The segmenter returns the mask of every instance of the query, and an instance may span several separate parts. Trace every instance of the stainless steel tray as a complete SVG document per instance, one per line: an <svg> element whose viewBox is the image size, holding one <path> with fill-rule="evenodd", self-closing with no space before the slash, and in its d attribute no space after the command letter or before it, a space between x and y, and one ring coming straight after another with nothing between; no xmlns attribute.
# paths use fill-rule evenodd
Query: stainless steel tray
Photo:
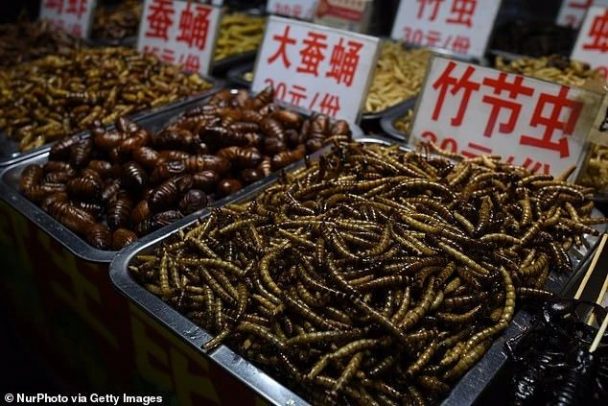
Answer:
<svg viewBox="0 0 608 406"><path fill-rule="evenodd" d="M183 106L190 105L192 102L201 100L218 91L224 85L224 81L219 80L211 77L203 76L204 80L212 84L212 87L198 94L187 97L168 104L151 109L137 112L127 116L131 119L136 120L144 119L161 113L166 110L172 110ZM19 151L19 143L8 138L5 133L0 131L0 168L18 163L27 158L43 152L49 149L56 141L42 145L44 146L24 152ZM89 130L73 134L76 135L85 136L89 134ZM108 128L113 127L110 124Z"/></svg>
<svg viewBox="0 0 608 406"><path fill-rule="evenodd" d="M394 124L396 120L400 118L405 116L408 111L414 110L416 106L417 98L413 98L401 104L396 108L381 117L380 121L380 125L383 131L391 137L402 142L407 142L409 138L409 134L405 134L396 128Z"/></svg>
<svg viewBox="0 0 608 406"><path fill-rule="evenodd" d="M251 363L224 345L210 354L206 353L201 349L203 344L214 336L198 326L140 285L131 277L128 268L132 260L139 255L151 252L178 231L188 227L197 220L188 222L184 221L172 225L165 229L165 235L151 235L143 238L118 253L110 266L110 277L117 288L126 296L174 334L180 337L197 350L201 355L210 359L240 380L245 385L272 403L278 405L299 405L308 403ZM443 402L443 405L462 405L474 403L504 365L507 359L503 343L509 338L522 332L531 322L531 316L523 311L518 311L508 329L494 343L483 358L462 378ZM568 275L551 274L547 287L555 292L561 292L569 280L578 276L582 263L588 261L598 239L590 236L586 239L589 247L581 251L573 250L570 254L576 271ZM252 198L277 180L277 174L224 203L241 202ZM373 137L365 137L357 141L364 143L381 143L387 145L395 144L395 140ZM206 209L198 218L204 218L211 213Z"/></svg>
<svg viewBox="0 0 608 406"><path fill-rule="evenodd" d="M254 50L245 52L226 57L222 59L212 62L211 71L213 75L220 76L226 74L233 68L237 66L241 66L243 64L250 64L253 66L257 53L257 50Z"/></svg>
<svg viewBox="0 0 608 406"><path fill-rule="evenodd" d="M47 162L51 143L40 150L22 157L19 162L3 169L0 173L0 198L4 200L16 210L57 240L71 252L75 255L88 261L97 262L109 262L116 256L116 251L96 249L83 239L56 220L20 193L19 188L19 182L20 176L25 167L31 164L43 164ZM163 128L173 119L189 108L205 102L212 94L207 94L203 99L199 98L186 102L182 102L170 108L166 108L152 115L147 115L134 120L140 125L151 132L155 132ZM258 186L268 181L263 179L250 185L233 195L212 202L209 207L221 206L251 189L258 190ZM200 211L187 216L173 224L183 224L190 223L200 215ZM349 124L352 132L353 138L358 139L363 137L363 132L357 125ZM162 235L166 232L167 228L163 227L149 235ZM91 135L87 132L80 135L83 139Z"/></svg>

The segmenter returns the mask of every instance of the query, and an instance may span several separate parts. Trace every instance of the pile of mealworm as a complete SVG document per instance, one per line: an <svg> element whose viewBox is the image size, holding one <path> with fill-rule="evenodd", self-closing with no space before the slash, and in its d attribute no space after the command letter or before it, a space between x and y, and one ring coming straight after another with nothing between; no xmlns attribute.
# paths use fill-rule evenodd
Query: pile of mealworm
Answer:
<svg viewBox="0 0 608 406"><path fill-rule="evenodd" d="M48 162L43 165L30 165L25 168L20 178L20 189L29 198L71 230L84 237L94 247L102 249L119 249L146 234L205 207L214 199L229 195L320 148L327 142L350 140L350 128L345 121L330 122L328 116L321 115L305 118L294 112L278 108L273 102L273 92L268 89L251 98L246 91L220 91L207 102L193 107L157 133L152 133L123 118L117 120L115 130L107 131L99 125L93 129L93 136L85 138L75 136L61 140L51 148Z"/></svg>
<svg viewBox="0 0 608 406"><path fill-rule="evenodd" d="M315 403L358 404L422 404L438 402L454 384L484 353L511 321L518 298L545 297L551 293L542 290L551 268L562 273L573 271L567 249L580 244L585 233L598 234L592 225L606 220L589 218L593 207L590 190L564 181L568 174L558 178L531 173L493 157L468 159L402 151L398 146L352 143L335 147L333 152L285 176L251 201L217 209L190 228L179 231L153 251L136 257L129 269L139 283L215 335L204 347L211 351L223 342L267 371L270 375Z"/></svg>
<svg viewBox="0 0 608 406"><path fill-rule="evenodd" d="M587 153L585 165L583 167L578 182L583 185L593 187L600 193L604 195L608 195L608 146L594 143L590 143Z"/></svg>
<svg viewBox="0 0 608 406"><path fill-rule="evenodd" d="M506 60L500 57L496 58L495 64L495 68L507 72L520 74L562 84L566 85L582 87L594 82L600 89L603 83L603 79L601 74L598 70L592 69L588 64L557 55L551 55L538 58L528 57L524 57L512 60Z"/></svg>
<svg viewBox="0 0 608 406"><path fill-rule="evenodd" d="M117 5L107 4L103 4L95 9L94 20L92 30L92 38L106 40L121 40L130 37L136 36L143 9L143 0L122 0Z"/></svg>
<svg viewBox="0 0 608 406"><path fill-rule="evenodd" d="M214 61L218 61L236 55L256 50L262 41L264 32L265 22L266 21L264 17L250 15L243 13L238 12L224 15L219 26L218 37L214 53Z"/></svg>
<svg viewBox="0 0 608 406"><path fill-rule="evenodd" d="M365 104L365 112L379 112L415 96L419 93L424 80L428 63L432 55L431 51L425 48L411 49L406 49L402 43L388 41L383 43L380 55L378 59L372 83Z"/></svg>
<svg viewBox="0 0 608 406"><path fill-rule="evenodd" d="M50 23L46 21L29 22L25 21L7 24L0 24L0 67L9 67L14 66L52 54L62 54L81 46L81 41L65 32L56 28Z"/></svg>
<svg viewBox="0 0 608 406"><path fill-rule="evenodd" d="M10 138L19 142L21 151L28 150L87 129L97 120L109 125L118 117L161 106L191 95L199 94L212 86L196 74L186 74L176 66L165 64L152 55L143 55L132 49L107 47L103 48L84 49L59 55L52 55L0 72L0 128Z"/></svg>

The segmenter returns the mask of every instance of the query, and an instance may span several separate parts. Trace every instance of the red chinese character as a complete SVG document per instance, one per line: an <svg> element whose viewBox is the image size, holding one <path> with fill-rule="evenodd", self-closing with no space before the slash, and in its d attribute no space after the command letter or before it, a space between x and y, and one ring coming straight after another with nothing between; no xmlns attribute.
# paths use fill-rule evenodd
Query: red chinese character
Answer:
<svg viewBox="0 0 608 406"><path fill-rule="evenodd" d="M86 11L86 7L87 1L85 0L68 0L68 6L66 10L66 14L76 14L79 19L80 19L85 12Z"/></svg>
<svg viewBox="0 0 608 406"><path fill-rule="evenodd" d="M82 26L79 24L75 24L73 25L72 25L69 31L74 37L81 38L83 37L82 32Z"/></svg>
<svg viewBox="0 0 608 406"><path fill-rule="evenodd" d="M44 3L44 7L49 10L55 10L60 15L63 11L63 0L46 0Z"/></svg>
<svg viewBox="0 0 608 406"><path fill-rule="evenodd" d="M470 41L469 37L460 35L458 35L454 40L454 41L452 45L452 50L457 53L464 54L468 53L468 52L470 48Z"/></svg>
<svg viewBox="0 0 608 406"><path fill-rule="evenodd" d="M541 94L531 119L530 125L535 128L539 126L545 126L542 140L528 135L522 135L520 139L520 145L528 145L536 147L560 152L560 158L570 157L568 141L566 136L572 134L575 128L583 106L583 102L578 101L567 98L570 89L566 86L561 86L558 96L545 93ZM557 142L551 142L555 130L561 131L563 135ZM562 117L562 109L569 109L570 113L565 120ZM545 116L545 111L549 105L550 113Z"/></svg>
<svg viewBox="0 0 608 406"><path fill-rule="evenodd" d="M291 89L289 90L289 94L291 98L289 103L296 106L300 106L301 102L306 99L306 88L302 86L297 85L293 85Z"/></svg>
<svg viewBox="0 0 608 406"><path fill-rule="evenodd" d="M578 3L576 1L572 1L568 3L568 7L572 8L576 8L585 10L590 7L593 2L593 0L583 0L582 2Z"/></svg>
<svg viewBox="0 0 608 406"><path fill-rule="evenodd" d="M149 28L145 35L148 38L158 38L168 41L168 29L172 26L173 22L172 18L175 11L171 0L153 0L149 7L150 12L147 18L148 20Z"/></svg>
<svg viewBox="0 0 608 406"><path fill-rule="evenodd" d="M302 14L302 9L301 5L295 5L293 9L293 16L297 18L300 18Z"/></svg>
<svg viewBox="0 0 608 406"><path fill-rule="evenodd" d="M174 63L175 61L175 57L174 52L172 49L166 48L162 50L162 55L161 53L160 59L166 62L170 63Z"/></svg>
<svg viewBox="0 0 608 406"><path fill-rule="evenodd" d="M454 95L463 90L464 93L456 116L451 119L451 126L461 126L472 92L479 90L480 84L469 80L475 71L474 66L468 66L463 74L458 77L450 76L457 65L454 61L450 61L441 76L437 79L433 85L435 90L439 89L439 97L433 112L432 119L437 121L441 112L447 91L449 87L453 87L450 92Z"/></svg>
<svg viewBox="0 0 608 406"><path fill-rule="evenodd" d="M426 46L433 47L437 46L440 43L441 39L441 32L434 30L429 30L426 35Z"/></svg>
<svg viewBox="0 0 608 406"><path fill-rule="evenodd" d="M280 56L285 67L288 68L292 65L288 58L287 53L287 45L295 45L297 41L293 38L289 37L290 26L286 24L284 32L282 35L274 35L273 40L280 43L279 47L276 52L272 56L267 59L267 63L272 64Z"/></svg>
<svg viewBox="0 0 608 406"><path fill-rule="evenodd" d="M417 19L423 19L425 10L427 5L432 6L431 13L428 19L429 21L433 21L436 19L441 3L445 0L417 0L418 4L419 3L417 15Z"/></svg>
<svg viewBox="0 0 608 406"><path fill-rule="evenodd" d="M475 152L467 150L464 150L460 153L464 156L468 158L474 158L483 155L489 155L492 153L492 149L483 145L471 142L468 143L468 148L479 152Z"/></svg>
<svg viewBox="0 0 608 406"><path fill-rule="evenodd" d="M320 112L328 115L334 118L340 110L340 101L339 96L326 93L323 98L320 104Z"/></svg>
<svg viewBox="0 0 608 406"><path fill-rule="evenodd" d="M160 59L160 51L159 47L154 47L147 45L145 45L143 51L144 54L148 54L153 55Z"/></svg>
<svg viewBox="0 0 608 406"><path fill-rule="evenodd" d="M330 71L326 73L326 77L333 77L337 82L339 84L343 82L347 87L351 87L359 62L359 52L362 48L363 44L359 42L350 40L348 42L348 50L346 50L343 44L343 38L340 38L338 44L334 45L330 61Z"/></svg>
<svg viewBox="0 0 608 406"><path fill-rule="evenodd" d="M319 65L325 58L322 51L327 48L327 44L321 41L326 41L328 35L309 31L307 38L302 42L307 46L300 51L301 59L301 63L297 70L300 73L313 74L316 78L319 75L318 70Z"/></svg>
<svg viewBox="0 0 608 406"><path fill-rule="evenodd" d="M180 17L179 28L180 32L176 40L179 42L186 42L190 48L193 46L201 50L205 49L209 25L209 16L212 9L199 5L196 6L196 16L191 10L191 3L189 2L182 12Z"/></svg>
<svg viewBox="0 0 608 406"><path fill-rule="evenodd" d="M191 54L183 55L182 53L179 60L179 64L183 66L184 71L189 72L199 72L200 68L200 59L198 55Z"/></svg>
<svg viewBox="0 0 608 406"><path fill-rule="evenodd" d="M472 27L472 18L475 12L477 4L477 0L453 0L451 11L451 15L446 21L446 23L451 24L456 24L465 25L468 27Z"/></svg>
<svg viewBox="0 0 608 406"><path fill-rule="evenodd" d="M591 41L591 42L583 44L583 49L596 50L603 53L608 52L608 8L604 10L603 14L594 17L593 22L589 31L587 35Z"/></svg>
<svg viewBox="0 0 608 406"><path fill-rule="evenodd" d="M493 88L493 92L494 96L487 95L482 98L483 102L492 105L491 113L484 132L484 136L489 137L494 133L495 126L502 109L508 110L509 114L508 120L499 124L499 132L505 134L511 133L514 129L521 111L521 103L514 102L518 95L522 94L530 97L534 92L533 88L522 85L524 78L521 76L513 76L513 81L509 83L507 73L501 72L497 79L487 78L483 79L483 84ZM507 93L509 100L497 97L501 95L503 91Z"/></svg>

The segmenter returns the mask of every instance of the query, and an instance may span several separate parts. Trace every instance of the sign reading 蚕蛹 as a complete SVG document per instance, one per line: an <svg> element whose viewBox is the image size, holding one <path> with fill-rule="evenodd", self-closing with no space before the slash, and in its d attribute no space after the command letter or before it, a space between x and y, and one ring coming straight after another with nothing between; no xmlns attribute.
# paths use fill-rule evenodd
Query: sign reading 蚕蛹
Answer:
<svg viewBox="0 0 608 406"><path fill-rule="evenodd" d="M500 155L509 162L525 167L532 172L557 174L569 167L578 163L584 149L587 135L594 121L602 99L602 95L591 91L548 82L440 57L434 57L431 63L417 109L418 113L414 120L410 142L430 141L443 149L470 157L485 155Z"/></svg>
<svg viewBox="0 0 608 406"><path fill-rule="evenodd" d="M182 65L186 71L208 74L212 62L215 43L222 11L217 7L187 1L167 0L145 0L143 13L138 35L137 48L141 52L154 54L166 62Z"/></svg>
<svg viewBox="0 0 608 406"><path fill-rule="evenodd" d="M267 2L266 9L267 13L309 21L313 19L317 4L317 0L268 0Z"/></svg>
<svg viewBox="0 0 608 406"><path fill-rule="evenodd" d="M574 28L576 29L580 27L585 17L585 14L591 6L595 5L604 6L608 6L608 0L563 0L556 20L556 24L562 26Z"/></svg>
<svg viewBox="0 0 608 406"><path fill-rule="evenodd" d="M460 56L480 58L484 56L501 0L401 0L391 35L393 39L406 42L407 44L441 49Z"/></svg>
<svg viewBox="0 0 608 406"><path fill-rule="evenodd" d="M290 19L273 16L269 18L264 39L258 55L252 88L253 92L258 92L269 86L273 87L278 100L305 110L320 112L330 116L355 122L365 99L376 63L379 39L377 38Z"/></svg>
<svg viewBox="0 0 608 406"><path fill-rule="evenodd" d="M603 73L604 77L608 78L608 7L593 6L589 8L580 31L571 56L572 59L588 63L591 67L599 70Z"/></svg>
<svg viewBox="0 0 608 406"><path fill-rule="evenodd" d="M77 1L65 0L42 0L40 7L40 19L49 21L54 25L66 31L72 35L79 38L88 38L92 24L93 14L96 4L96 0L81 0Z"/></svg>

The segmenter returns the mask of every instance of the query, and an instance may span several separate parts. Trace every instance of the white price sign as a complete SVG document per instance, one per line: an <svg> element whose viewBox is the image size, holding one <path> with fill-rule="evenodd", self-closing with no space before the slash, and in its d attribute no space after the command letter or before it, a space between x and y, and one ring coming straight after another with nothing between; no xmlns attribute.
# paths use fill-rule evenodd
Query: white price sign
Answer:
<svg viewBox="0 0 608 406"><path fill-rule="evenodd" d="M182 65L186 71L208 74L213 58L213 52L221 15L221 8L191 2L172 0L145 0L143 14L139 29L137 49L142 52L156 55L165 62Z"/></svg>
<svg viewBox="0 0 608 406"><path fill-rule="evenodd" d="M604 6L608 6L608 0L563 0L561 6L556 22L558 25L563 26L571 27L576 29L580 27L585 17L585 14L590 7L594 5Z"/></svg>
<svg viewBox="0 0 608 406"><path fill-rule="evenodd" d="M378 38L299 21L274 16L269 19L261 49L258 55L252 89L255 93L269 86L274 87L276 99L306 110L319 112L332 116L355 122L363 105L376 63L379 42Z"/></svg>
<svg viewBox="0 0 608 406"><path fill-rule="evenodd" d="M501 155L506 161L525 167L533 172L556 174L579 162L584 148L586 138L595 119L602 100L602 95L588 90L566 86L435 56L431 63L423 91L420 97L412 132L412 142L429 141L448 151L460 153L468 157L493 154Z"/></svg>
<svg viewBox="0 0 608 406"><path fill-rule="evenodd" d="M274 14L309 21L313 19L317 4L317 0L268 0L266 8L268 14Z"/></svg>
<svg viewBox="0 0 608 406"><path fill-rule="evenodd" d="M479 58L483 57L500 6L501 0L401 0L391 35L393 39L405 42L412 45L444 49L454 54Z"/></svg>
<svg viewBox="0 0 608 406"><path fill-rule="evenodd" d="M40 19L49 21L56 26L68 32L72 35L79 38L87 38L91 29L93 13L96 5L96 0L42 0L40 8Z"/></svg>
<svg viewBox="0 0 608 406"><path fill-rule="evenodd" d="M579 32L578 37L571 56L572 59L582 61L587 63L593 68L597 68L608 78L608 7L593 6L588 10L583 24Z"/></svg>

